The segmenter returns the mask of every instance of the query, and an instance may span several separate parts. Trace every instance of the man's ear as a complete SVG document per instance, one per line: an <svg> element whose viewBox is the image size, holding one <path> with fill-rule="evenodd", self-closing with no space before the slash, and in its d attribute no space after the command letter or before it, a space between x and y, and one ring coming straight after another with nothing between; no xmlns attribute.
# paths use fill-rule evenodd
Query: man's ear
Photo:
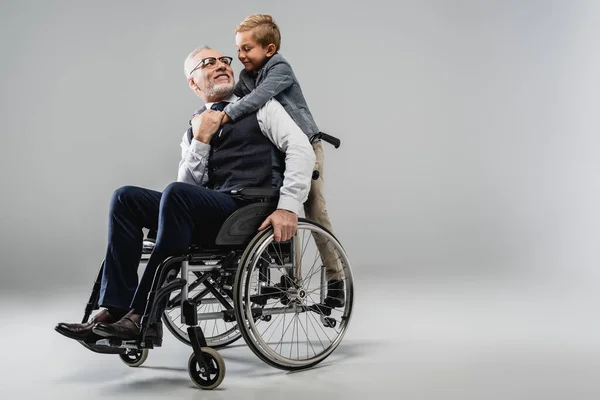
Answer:
<svg viewBox="0 0 600 400"><path fill-rule="evenodd" d="M269 57L273 56L276 52L276 46L272 43L270 43L267 47L267 52L266 56Z"/></svg>
<svg viewBox="0 0 600 400"><path fill-rule="evenodd" d="M188 80L188 84L190 88L194 91L196 91L198 88L193 78L193 77L189 76L187 80Z"/></svg>

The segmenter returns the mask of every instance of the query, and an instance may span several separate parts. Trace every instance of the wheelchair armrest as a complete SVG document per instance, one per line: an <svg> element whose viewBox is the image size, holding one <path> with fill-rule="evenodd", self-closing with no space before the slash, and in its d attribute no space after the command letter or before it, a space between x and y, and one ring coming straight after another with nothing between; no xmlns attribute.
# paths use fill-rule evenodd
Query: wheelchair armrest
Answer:
<svg viewBox="0 0 600 400"><path fill-rule="evenodd" d="M243 188L231 190L231 195L239 196L248 199L261 199L274 200L279 197L279 189L274 188L252 187L246 187L248 188Z"/></svg>

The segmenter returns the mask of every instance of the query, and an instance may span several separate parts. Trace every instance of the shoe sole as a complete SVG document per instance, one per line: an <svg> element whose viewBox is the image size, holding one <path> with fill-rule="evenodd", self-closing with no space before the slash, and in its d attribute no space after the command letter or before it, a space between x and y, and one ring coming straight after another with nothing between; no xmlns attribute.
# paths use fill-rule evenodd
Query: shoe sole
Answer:
<svg viewBox="0 0 600 400"><path fill-rule="evenodd" d="M60 334L68 338L75 340L87 342L94 342L99 339L102 339L96 333L92 332L88 333L90 334L78 335L73 333L65 330L61 330L58 326L53 329Z"/></svg>

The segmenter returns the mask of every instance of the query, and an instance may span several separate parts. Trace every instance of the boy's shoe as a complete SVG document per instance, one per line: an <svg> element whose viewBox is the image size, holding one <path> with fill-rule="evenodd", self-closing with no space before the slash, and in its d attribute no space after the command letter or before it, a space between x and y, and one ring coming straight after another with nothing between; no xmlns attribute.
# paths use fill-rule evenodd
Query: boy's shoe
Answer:
<svg viewBox="0 0 600 400"><path fill-rule="evenodd" d="M332 280L328 282L327 296L325 299L324 304L329 307L334 308L339 308L344 307L345 303L344 284L344 280Z"/></svg>

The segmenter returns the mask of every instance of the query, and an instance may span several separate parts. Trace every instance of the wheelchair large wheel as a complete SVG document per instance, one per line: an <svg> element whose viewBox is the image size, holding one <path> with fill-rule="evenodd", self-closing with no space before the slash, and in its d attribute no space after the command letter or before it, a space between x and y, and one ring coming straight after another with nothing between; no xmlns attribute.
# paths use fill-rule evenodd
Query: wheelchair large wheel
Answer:
<svg viewBox="0 0 600 400"><path fill-rule="evenodd" d="M297 233L289 242L275 242L272 228L260 233L250 242L241 258L234 286L234 299L236 315L243 336L251 350L267 364L285 370L298 370L312 367L327 358L341 342L350 321L353 301L353 280L348 258L343 248L335 236L320 225L300 218ZM329 297L334 291L343 293L342 300L337 304L331 302ZM337 272L328 278L325 265ZM325 257L321 255L325 245L328 250ZM333 282L342 282L342 286L333 286ZM265 267L269 273L265 275Z"/></svg>
<svg viewBox="0 0 600 400"><path fill-rule="evenodd" d="M210 313L219 313L225 310L225 306L209 291L205 284L197 282L202 282L200 277L193 272L190 272L188 278L190 285L188 295L190 299L201 300L197 308L197 312L199 317L198 325L202 328L208 347L217 348L222 348L234 342L240 338L241 334L238 329L236 321L227 322L220 318L205 320L201 319L203 315L210 315ZM186 345L191 346L190 340L187 331L187 325L183 324L181 320L181 310L180 303L175 303L167 307L162 318L168 330L179 340ZM222 285L211 277L205 278L208 285L218 288ZM233 300L228 296L226 292L221 290L222 297L233 306ZM179 290L172 292L170 297L170 301L177 299L180 294Z"/></svg>

